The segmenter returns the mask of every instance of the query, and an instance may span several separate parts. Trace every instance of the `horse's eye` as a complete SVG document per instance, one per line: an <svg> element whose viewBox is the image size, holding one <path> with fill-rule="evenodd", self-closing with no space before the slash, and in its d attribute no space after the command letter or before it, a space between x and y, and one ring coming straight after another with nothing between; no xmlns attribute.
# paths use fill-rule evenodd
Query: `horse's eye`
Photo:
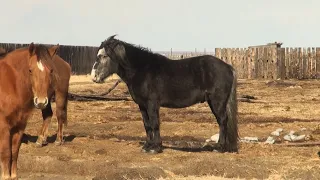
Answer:
<svg viewBox="0 0 320 180"><path fill-rule="evenodd" d="M53 73L53 69L51 69L50 71L51 75Z"/></svg>
<svg viewBox="0 0 320 180"><path fill-rule="evenodd" d="M29 73L32 74L32 70L30 69L29 68Z"/></svg>

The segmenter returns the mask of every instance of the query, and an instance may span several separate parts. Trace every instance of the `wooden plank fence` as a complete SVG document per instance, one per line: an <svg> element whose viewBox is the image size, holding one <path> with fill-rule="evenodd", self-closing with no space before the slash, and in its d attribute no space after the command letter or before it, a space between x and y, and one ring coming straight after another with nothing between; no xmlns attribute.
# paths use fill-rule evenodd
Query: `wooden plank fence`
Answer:
<svg viewBox="0 0 320 180"><path fill-rule="evenodd" d="M76 46L60 45L58 52L59 57L60 56L67 62L71 65L73 75L74 74L89 74L91 70L93 64L96 59L96 55L97 53L98 47L86 46ZM20 44L4 43L0 43L0 47L4 48L5 50L10 51L23 47L28 47L29 44ZM47 46L51 46L53 45L45 44Z"/></svg>
<svg viewBox="0 0 320 180"><path fill-rule="evenodd" d="M299 48L284 48L262 47L252 48L215 48L215 56L232 65L236 70L239 78L246 79L311 79L320 78L320 48Z"/></svg>
<svg viewBox="0 0 320 180"><path fill-rule="evenodd" d="M161 52L160 54L164 55L172 59L179 59L208 54L213 55L232 65L237 70L238 78L247 79L309 79L320 78L320 47L316 47L303 48L299 47L295 48L283 48L275 46L253 46L248 48L215 48L215 52L196 52L173 53L172 50L167 52ZM58 53L63 59L71 65L73 74L86 74L90 73L93 64L95 60L98 47L86 46L74 46L60 45ZM1 47L9 51L22 47L26 47L29 45L27 44L0 43L0 47Z"/></svg>

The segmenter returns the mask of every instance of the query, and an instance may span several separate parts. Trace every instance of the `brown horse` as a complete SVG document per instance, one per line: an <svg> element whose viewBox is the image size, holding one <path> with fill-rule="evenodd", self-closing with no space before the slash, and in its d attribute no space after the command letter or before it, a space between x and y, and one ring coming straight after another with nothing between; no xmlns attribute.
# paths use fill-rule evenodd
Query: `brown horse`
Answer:
<svg viewBox="0 0 320 180"><path fill-rule="evenodd" d="M44 85L47 87L38 87L43 89L43 93L48 95L46 100L49 101L46 107L41 107L40 101L35 98L34 103L36 107L42 109L42 116L44 121L41 129L40 130L38 138L36 144L40 147L47 144L48 127L50 123L53 114L50 101L54 95L55 96L56 110L56 114L58 122L58 128L57 137L55 143L57 145L61 145L63 142L63 123L66 127L67 123L67 107L68 99L67 101L68 94L69 82L71 74L71 68L69 64L56 54L51 61L47 61L47 64L42 68L47 69L46 67L51 67L54 69L50 69L52 76L44 81L48 84ZM33 78L40 77L42 76L36 76ZM42 83L40 86L44 86ZM37 82L37 80L34 81Z"/></svg>
<svg viewBox="0 0 320 180"><path fill-rule="evenodd" d="M23 133L26 126L28 117L34 106L42 109L44 120L40 136L45 137L52 113L50 102L50 98L54 92L56 94L57 116L59 124L57 140L60 145L62 141L62 125L67 122L66 114L68 86L70 75L70 66L61 59L56 53L58 46L54 46L48 49L42 45L35 45L31 43L28 48L23 48L10 52L0 59L0 134L0 151L2 179L17 179L17 162L19 150Z"/></svg>

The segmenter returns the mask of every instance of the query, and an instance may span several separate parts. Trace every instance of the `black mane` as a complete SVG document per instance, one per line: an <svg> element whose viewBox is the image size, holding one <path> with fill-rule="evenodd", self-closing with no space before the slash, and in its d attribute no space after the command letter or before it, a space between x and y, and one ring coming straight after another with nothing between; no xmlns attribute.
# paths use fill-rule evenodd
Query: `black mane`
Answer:
<svg viewBox="0 0 320 180"><path fill-rule="evenodd" d="M130 43L117 39L116 40L113 35L106 40L104 41L99 49L103 47L107 49L109 48L113 49L114 47L118 45L122 45L125 49L127 56L132 58L128 58L128 59L130 63L131 64L137 68L145 67L147 65L158 64L171 59L168 58L158 53L153 52L149 49L145 47L138 45Z"/></svg>

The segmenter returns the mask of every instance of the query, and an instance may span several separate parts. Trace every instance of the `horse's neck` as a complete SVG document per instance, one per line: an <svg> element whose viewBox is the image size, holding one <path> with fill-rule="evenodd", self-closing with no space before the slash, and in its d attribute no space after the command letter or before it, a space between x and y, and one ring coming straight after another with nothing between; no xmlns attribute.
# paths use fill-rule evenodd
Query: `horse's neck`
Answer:
<svg viewBox="0 0 320 180"><path fill-rule="evenodd" d="M8 54L5 58L6 62L17 71L20 73L24 74L22 75L27 75L28 73L29 72L25 70L28 69L28 56L27 52L23 51L18 51Z"/></svg>
<svg viewBox="0 0 320 180"><path fill-rule="evenodd" d="M121 66L119 66L117 74L118 74L118 75L127 85L131 83L132 79L135 74L135 71L132 69L126 69Z"/></svg>
<svg viewBox="0 0 320 180"><path fill-rule="evenodd" d="M17 77L16 80L19 85L19 93L21 97L26 98L25 100L27 101L30 100L30 96L33 96L29 74L28 67L29 69L28 60L28 55L26 52L22 51L20 52L16 52L16 54L8 54L5 58L6 63L13 67L17 73Z"/></svg>

